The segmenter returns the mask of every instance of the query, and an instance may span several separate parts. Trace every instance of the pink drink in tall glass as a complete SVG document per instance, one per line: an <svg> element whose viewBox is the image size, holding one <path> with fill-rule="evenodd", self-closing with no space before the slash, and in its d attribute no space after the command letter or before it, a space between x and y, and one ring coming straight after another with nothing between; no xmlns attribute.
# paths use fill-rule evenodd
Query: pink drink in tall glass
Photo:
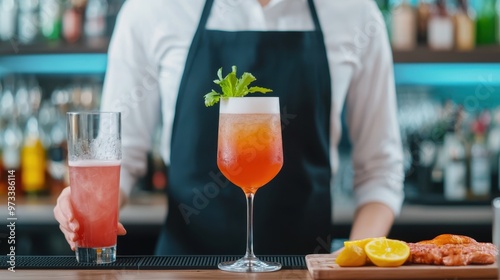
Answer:
<svg viewBox="0 0 500 280"><path fill-rule="evenodd" d="M79 161L69 161L70 172L71 198L75 218L79 223L77 248L98 248L115 246L117 241L118 202L119 190L120 166L120 160L114 160L107 161L99 160L79 160Z"/></svg>

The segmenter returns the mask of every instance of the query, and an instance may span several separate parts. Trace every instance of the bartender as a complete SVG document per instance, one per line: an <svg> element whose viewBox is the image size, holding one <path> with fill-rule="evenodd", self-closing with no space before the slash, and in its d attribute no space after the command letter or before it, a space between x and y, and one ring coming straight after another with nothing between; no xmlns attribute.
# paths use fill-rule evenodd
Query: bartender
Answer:
<svg viewBox="0 0 500 280"><path fill-rule="evenodd" d="M160 234L156 250L157 255L202 254L222 254L239 255L245 252L246 212L244 193L221 174L216 165L218 118L218 106L205 107L203 96L216 86L212 83L220 66L226 74L234 66L257 77L259 86L274 89L269 95L280 97L284 156L284 167L273 180L258 191L255 201L254 228L254 247L257 254L301 254L330 252L323 240L330 240L332 224L331 182L339 163L337 147L341 136L341 112L345 105L349 136L353 147L352 155L354 174L353 189L356 211L349 239L357 239L387 235L401 208L403 197L402 149L396 113L396 102L392 58L384 22L375 2L370 0L335 1L329 0L206 0L175 1L155 0L128 0L122 7L109 48L108 63L102 99L102 111L122 111L122 145L121 202L125 203L137 178L146 173L146 155L151 148L154 129L162 122L161 154L168 167L167 178L168 215ZM72 188L68 187L60 194L54 213L69 244L74 250L78 225L72 213L69 197ZM125 230L120 223L118 233L125 234Z"/></svg>

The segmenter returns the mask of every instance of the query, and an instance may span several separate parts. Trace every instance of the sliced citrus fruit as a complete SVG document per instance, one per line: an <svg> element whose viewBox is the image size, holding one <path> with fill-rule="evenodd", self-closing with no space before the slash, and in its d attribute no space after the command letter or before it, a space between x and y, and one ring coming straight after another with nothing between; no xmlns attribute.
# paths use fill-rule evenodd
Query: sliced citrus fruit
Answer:
<svg viewBox="0 0 500 280"><path fill-rule="evenodd" d="M356 245L364 249L364 248L366 245L366 244L375 239L380 239L380 238L384 239L386 237L378 237L374 238L369 238L354 240L344 241L344 246L351 245Z"/></svg>
<svg viewBox="0 0 500 280"><path fill-rule="evenodd" d="M344 246L344 248L339 254L336 259L336 262L339 266L346 267L362 266L366 264L367 258L366 254L363 248L355 244L348 244Z"/></svg>
<svg viewBox="0 0 500 280"><path fill-rule="evenodd" d="M364 248L367 256L371 262L377 266L384 267L393 267L400 266L404 264L408 258L410 254L410 248L405 242L397 240L391 239L374 239L366 244Z"/></svg>

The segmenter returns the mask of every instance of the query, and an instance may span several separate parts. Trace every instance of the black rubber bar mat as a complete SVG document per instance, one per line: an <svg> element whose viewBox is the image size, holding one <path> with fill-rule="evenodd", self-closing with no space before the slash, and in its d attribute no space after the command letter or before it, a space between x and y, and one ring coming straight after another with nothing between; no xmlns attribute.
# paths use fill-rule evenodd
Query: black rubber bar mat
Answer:
<svg viewBox="0 0 500 280"><path fill-rule="evenodd" d="M193 269L217 269L218 262L236 260L242 256L218 256L204 255L202 256L118 256L116 262L109 264L89 264L77 263L75 256L15 256L15 269L83 269L87 268L92 269L119 269L142 270L162 270ZM259 258L265 261L270 261L282 263L283 269L303 269L307 268L304 256L297 256L259 256ZM0 256L0 268L6 268L10 267L8 256Z"/></svg>

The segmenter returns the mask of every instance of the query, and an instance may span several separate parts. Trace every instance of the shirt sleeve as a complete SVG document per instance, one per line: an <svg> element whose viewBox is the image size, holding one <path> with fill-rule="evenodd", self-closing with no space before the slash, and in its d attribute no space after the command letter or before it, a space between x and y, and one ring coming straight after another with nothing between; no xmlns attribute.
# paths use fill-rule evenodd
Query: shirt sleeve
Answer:
<svg viewBox="0 0 500 280"><path fill-rule="evenodd" d="M146 5L136 0L127 0L120 11L110 44L108 52L107 70L106 72L101 103L101 111L121 111L122 145L122 157L120 186L125 193L129 195L138 177L145 174L147 166L147 154L152 145L152 136L158 122L160 114L160 99L158 81L157 66L152 58L151 51L147 48L150 39L144 29L151 25L144 10Z"/></svg>
<svg viewBox="0 0 500 280"><path fill-rule="evenodd" d="M353 147L352 155L354 174L354 194L356 207L371 202L380 202L391 208L395 215L399 215L404 198L403 185L403 155L399 127L397 119L397 110L392 54L384 22L381 13L373 2L366 10L366 23L358 30L364 34L358 34L360 38L367 41L358 40L361 65L355 69L346 100L347 120L351 142Z"/></svg>

